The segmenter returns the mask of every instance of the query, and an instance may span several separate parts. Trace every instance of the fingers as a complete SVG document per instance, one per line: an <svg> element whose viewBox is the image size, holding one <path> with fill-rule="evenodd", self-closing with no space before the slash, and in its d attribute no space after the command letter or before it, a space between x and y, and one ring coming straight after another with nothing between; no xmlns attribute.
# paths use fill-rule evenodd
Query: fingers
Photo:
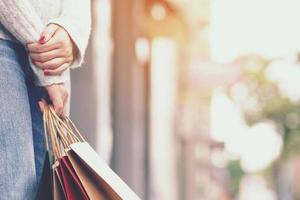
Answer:
<svg viewBox="0 0 300 200"><path fill-rule="evenodd" d="M36 67L43 69L45 75L59 75L70 66L73 61L77 51L74 50L74 45L71 39L68 34L64 29L59 26L54 24L50 24L43 32L41 35L42 42L36 43L32 43L27 45L30 56L32 60Z"/></svg>
<svg viewBox="0 0 300 200"><path fill-rule="evenodd" d="M49 94L50 98L52 102L52 104L54 108L54 109L58 116L61 116L63 112L63 104L64 106L63 101L64 103L63 99L58 90L52 90L52 94Z"/></svg>
<svg viewBox="0 0 300 200"><path fill-rule="evenodd" d="M53 37L57 31L60 27L58 25L54 24L49 24L51 25L48 25L42 33L41 33L39 41L37 42L27 44L27 49L28 47L29 52L35 52L39 53L44 52L50 49L51 48L53 48L52 44L48 44L48 43Z"/></svg>
<svg viewBox="0 0 300 200"><path fill-rule="evenodd" d="M54 109L58 116L62 116L64 110L63 106L63 102L62 99L57 99L52 102L53 104Z"/></svg>
<svg viewBox="0 0 300 200"><path fill-rule="evenodd" d="M45 62L58 57L63 57L63 54L61 50L59 49L55 49L53 50L48 52L40 53L30 53L30 56L32 60L40 62Z"/></svg>
<svg viewBox="0 0 300 200"><path fill-rule="evenodd" d="M66 63L66 59L64 58L55 58L51 60L46 62L42 62L34 61L34 64L38 67L42 69L55 69L59 66L64 65L62 64Z"/></svg>
<svg viewBox="0 0 300 200"><path fill-rule="evenodd" d="M45 112L44 111L47 105L46 101L43 99L42 99L38 102L41 112Z"/></svg>
<svg viewBox="0 0 300 200"><path fill-rule="evenodd" d="M46 43L42 44L38 43L31 43L27 45L28 51L31 53L41 53L50 51L56 49L57 49L62 45L59 43L55 42L55 39L51 39Z"/></svg>
<svg viewBox="0 0 300 200"><path fill-rule="evenodd" d="M42 44L38 42L34 43L31 43L27 45L28 51L31 53L41 53L50 51L56 49L62 48L63 44L64 44L59 36L59 31L57 30L51 38L49 38L47 42Z"/></svg>
<svg viewBox="0 0 300 200"><path fill-rule="evenodd" d="M39 42L41 44L43 44L49 41L55 33L59 28L59 26L55 24L49 24L41 34L41 36Z"/></svg>
<svg viewBox="0 0 300 200"><path fill-rule="evenodd" d="M65 63L63 64L59 67L55 69L45 69L44 72L45 75L59 75L63 73L70 65L69 63Z"/></svg>
<svg viewBox="0 0 300 200"><path fill-rule="evenodd" d="M53 33L52 37L47 40L47 42L43 43L37 43L39 42L27 44L27 47L30 53L41 53L49 51L55 49L59 48L62 49L67 49L68 47L72 49L72 42L67 32L62 28L61 28L58 26L57 30Z"/></svg>
<svg viewBox="0 0 300 200"><path fill-rule="evenodd" d="M67 104L69 96L68 92L66 91L68 90L66 90L63 96L64 98L64 103L63 101L64 105L64 109L63 110L62 117L65 117L67 114Z"/></svg>
<svg viewBox="0 0 300 200"><path fill-rule="evenodd" d="M47 86L46 86L49 96L55 111L56 112L58 116L62 116L65 112L64 109L65 105L65 101L66 103L68 97L68 93L66 87L63 85L65 84L53 84L55 85Z"/></svg>

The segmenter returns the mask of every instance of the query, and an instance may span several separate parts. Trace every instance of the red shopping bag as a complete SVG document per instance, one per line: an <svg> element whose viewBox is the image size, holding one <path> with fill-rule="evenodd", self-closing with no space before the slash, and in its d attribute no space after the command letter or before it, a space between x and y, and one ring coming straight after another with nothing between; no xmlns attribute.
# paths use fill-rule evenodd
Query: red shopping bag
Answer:
<svg viewBox="0 0 300 200"><path fill-rule="evenodd" d="M65 190L63 186L63 183L61 179L62 175L61 174L61 169L60 171L58 160L53 166L52 170L53 184L53 200L66 200L67 198Z"/></svg>
<svg viewBox="0 0 300 200"><path fill-rule="evenodd" d="M62 180L66 195L67 199L70 200L89 200L89 198L86 193L86 192L81 183L72 166L67 156L62 156L64 157L59 158L59 164L61 175Z"/></svg>
<svg viewBox="0 0 300 200"><path fill-rule="evenodd" d="M64 199L69 200L141 200L127 185L97 154L83 138L73 123L68 117L62 118L57 116L53 108L50 106L44 110L44 119L48 128L48 133L50 137L51 145L51 149L54 155L55 165L53 165L53 179L54 181L53 188L55 200L60 200Z"/></svg>

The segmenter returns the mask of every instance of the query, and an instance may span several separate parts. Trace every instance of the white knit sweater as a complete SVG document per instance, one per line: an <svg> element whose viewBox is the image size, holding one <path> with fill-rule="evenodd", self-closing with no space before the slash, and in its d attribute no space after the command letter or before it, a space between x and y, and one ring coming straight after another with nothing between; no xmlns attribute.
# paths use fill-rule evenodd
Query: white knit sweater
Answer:
<svg viewBox="0 0 300 200"><path fill-rule="evenodd" d="M25 45L29 43L36 42L38 41L41 33L49 23L54 23L63 27L68 33L76 45L79 51L78 57L76 57L71 67L72 68L78 67L82 64L85 51L90 33L91 25L90 0L0 0L0 38L12 40L17 40ZM54 83L66 82L68 72L67 70L62 74L58 76L45 76L42 70L36 67L31 63L32 68L36 75L36 84L44 86L53 84Z"/></svg>

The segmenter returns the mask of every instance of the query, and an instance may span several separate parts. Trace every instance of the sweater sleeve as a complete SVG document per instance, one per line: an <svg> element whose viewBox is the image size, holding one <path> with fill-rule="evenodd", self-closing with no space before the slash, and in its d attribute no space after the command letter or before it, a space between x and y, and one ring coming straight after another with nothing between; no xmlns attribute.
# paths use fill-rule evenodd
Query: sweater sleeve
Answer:
<svg viewBox="0 0 300 200"><path fill-rule="evenodd" d="M75 68L81 66L83 62L85 52L88 42L91 30L91 5L90 0L63 0L62 11L59 17L49 21L48 24L51 23L57 24L64 28L68 33L75 44L77 48L78 52L77 56L71 66L71 68Z"/></svg>
<svg viewBox="0 0 300 200"><path fill-rule="evenodd" d="M0 0L0 21L11 34L23 44L26 45L26 44L38 41L40 34L43 30L45 26L36 12L33 7L28 0ZM58 76L44 76L43 70L39 69L30 62L31 66L36 76L35 81L36 84L42 86L50 85L56 83L61 83L67 81L67 71Z"/></svg>

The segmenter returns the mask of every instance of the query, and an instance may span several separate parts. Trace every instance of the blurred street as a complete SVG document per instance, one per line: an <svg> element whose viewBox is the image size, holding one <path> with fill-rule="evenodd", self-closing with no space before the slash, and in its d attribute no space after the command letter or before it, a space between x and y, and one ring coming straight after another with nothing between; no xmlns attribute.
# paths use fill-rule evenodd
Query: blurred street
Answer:
<svg viewBox="0 0 300 200"><path fill-rule="evenodd" d="M72 72L72 94L71 117L92 146L142 199L152 200L300 200L300 176L298 172L300 168L300 40L300 2L294 0L123 0L92 0L93 30L84 66Z"/></svg>

